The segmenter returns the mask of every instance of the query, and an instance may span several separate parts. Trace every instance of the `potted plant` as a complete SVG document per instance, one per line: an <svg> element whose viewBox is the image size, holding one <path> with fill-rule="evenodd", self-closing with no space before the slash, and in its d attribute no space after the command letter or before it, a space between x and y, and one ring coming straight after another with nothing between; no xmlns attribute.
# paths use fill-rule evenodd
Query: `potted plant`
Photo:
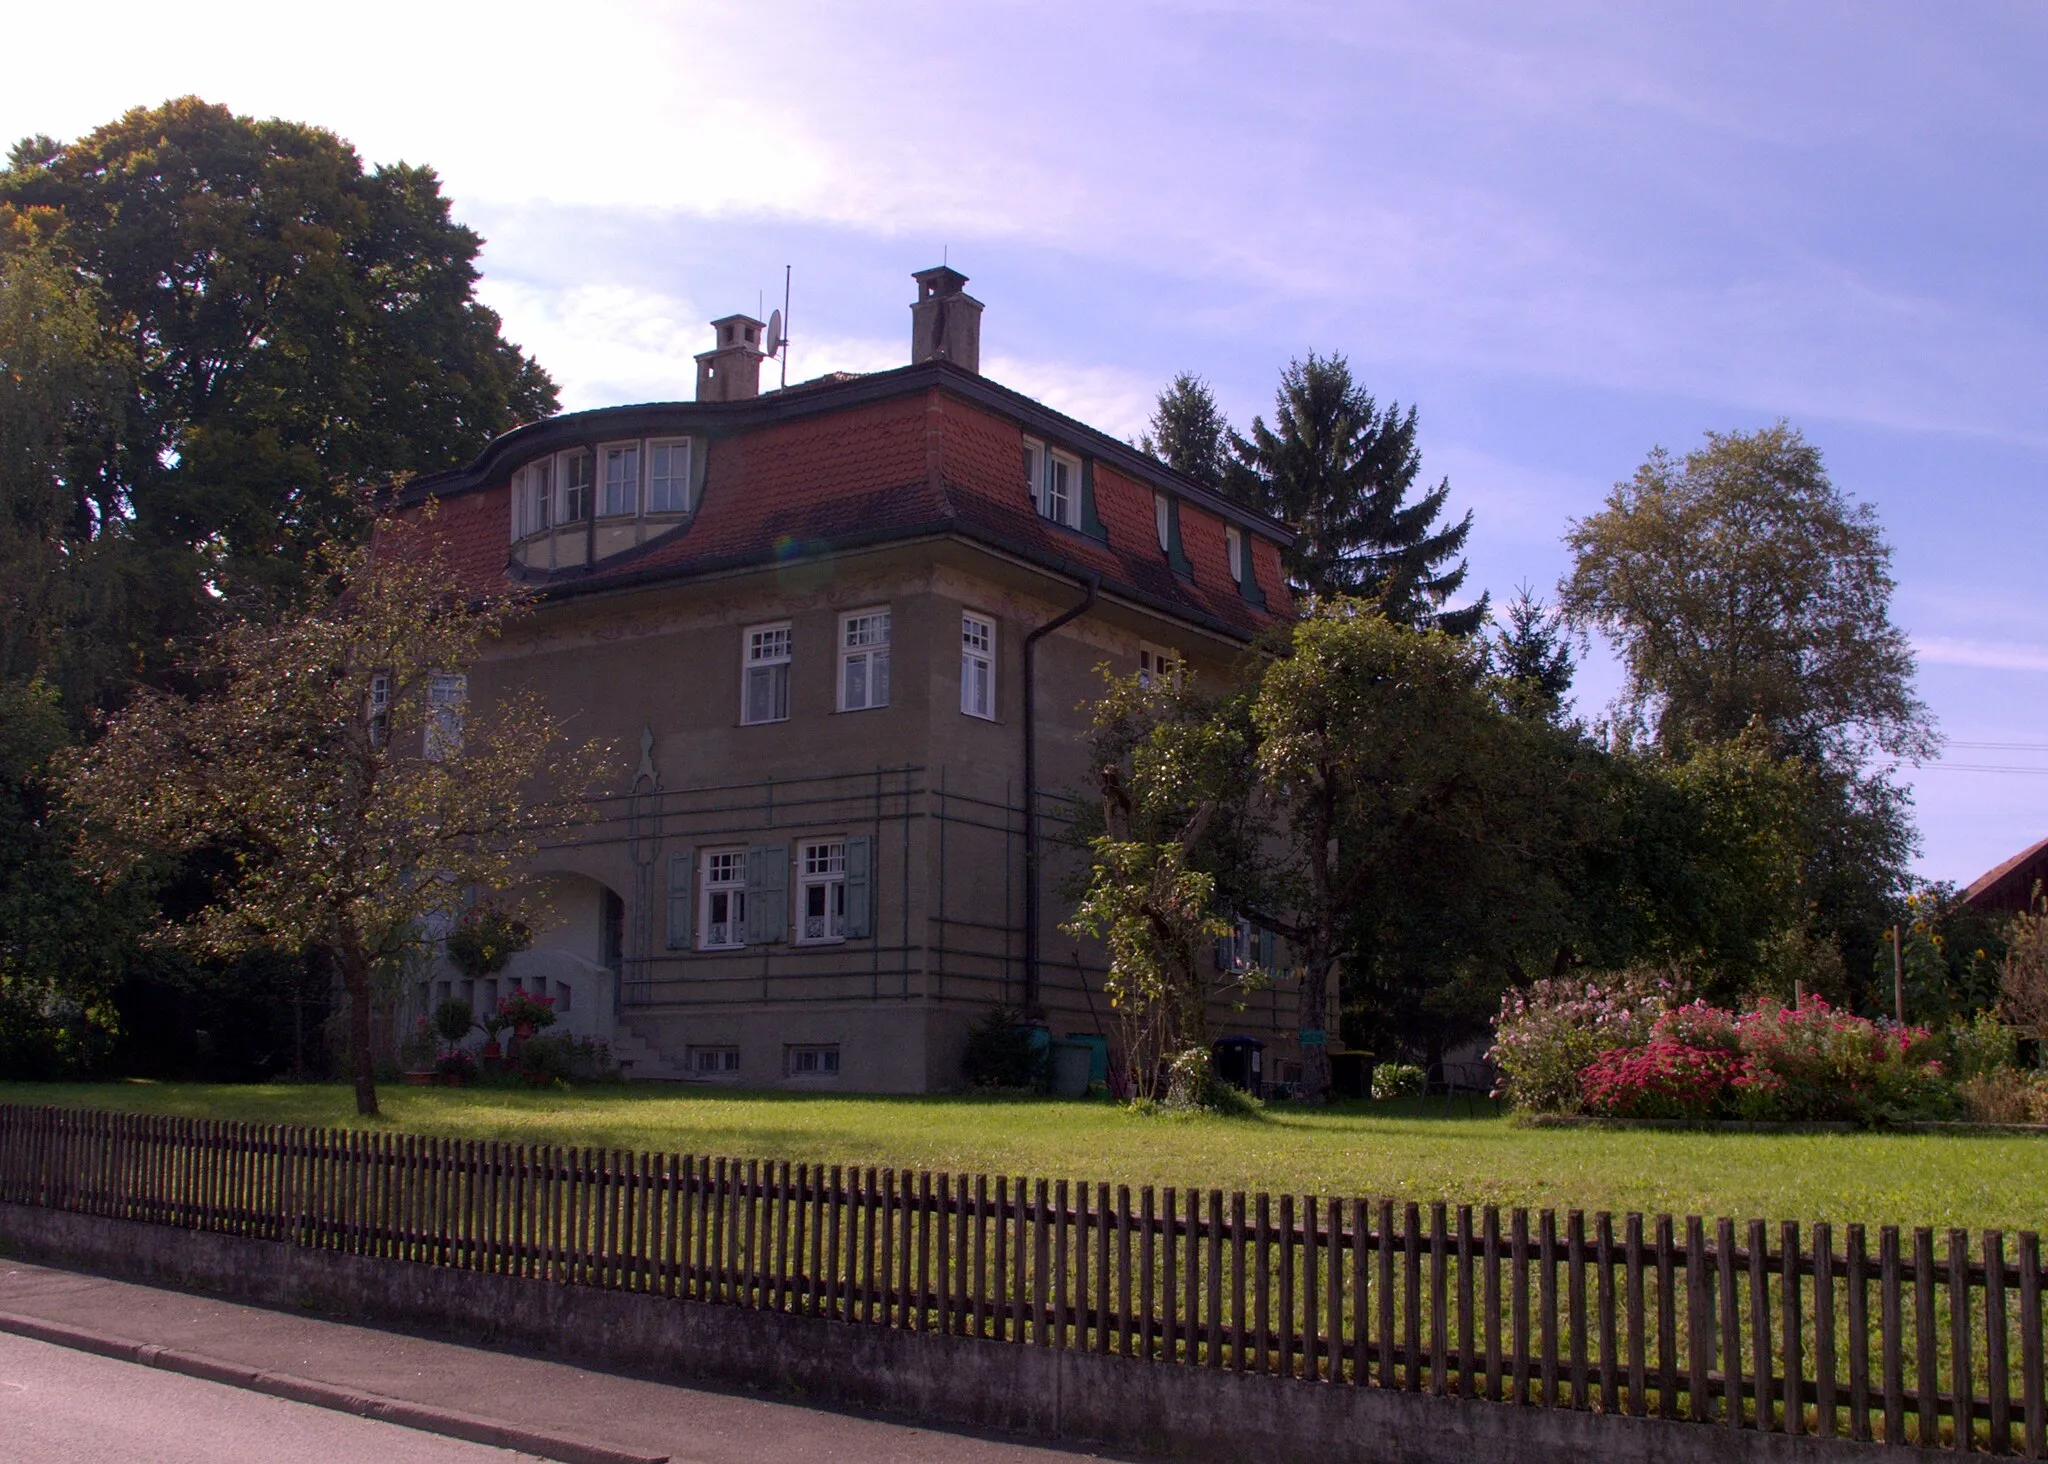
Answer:
<svg viewBox="0 0 2048 1464"><path fill-rule="evenodd" d="M516 987L501 999L497 1014L512 1027L515 1040L515 1049L539 1029L553 1024L556 1019L552 999L527 992L523 987Z"/></svg>
<svg viewBox="0 0 2048 1464"><path fill-rule="evenodd" d="M461 1086L474 1078L476 1071L476 1060L468 1050L458 1047L452 1047L443 1051L436 1060L435 1069L442 1084L449 1086Z"/></svg>
<svg viewBox="0 0 2048 1464"><path fill-rule="evenodd" d="M444 943L448 958L467 976L473 979L490 976L503 969L511 957L531 946L531 931L527 925L491 904L475 905L463 913Z"/></svg>
<svg viewBox="0 0 2048 1464"><path fill-rule="evenodd" d="M498 1008L494 1007L484 1015L478 1024L484 1032L486 1039L479 1054L486 1064L496 1064L502 1060L503 1052L498 1037L510 1024L509 1018Z"/></svg>
<svg viewBox="0 0 2048 1464"><path fill-rule="evenodd" d="M432 1023L445 1048L458 1046L475 1026L471 1002L458 997L452 997L441 1002L436 1009Z"/></svg>
<svg viewBox="0 0 2048 1464"><path fill-rule="evenodd" d="M435 1035L426 1018L420 1018L400 1044L399 1055L403 1079L409 1086L429 1086L435 1079Z"/></svg>

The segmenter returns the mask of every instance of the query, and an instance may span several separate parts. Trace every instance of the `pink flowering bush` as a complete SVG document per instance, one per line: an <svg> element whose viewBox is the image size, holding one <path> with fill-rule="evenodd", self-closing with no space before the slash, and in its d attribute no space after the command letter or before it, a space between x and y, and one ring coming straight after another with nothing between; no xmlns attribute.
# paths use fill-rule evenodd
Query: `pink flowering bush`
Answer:
<svg viewBox="0 0 2048 1464"><path fill-rule="evenodd" d="M1499 1094L1521 1109L1626 1118L1705 1119L1735 1116L1752 1120L1885 1122L1947 1116L1958 1109L1957 1089L1943 1039L1925 1029L1862 1018L1812 997L1795 1009L1766 997L1741 1014L1685 998L1676 982L1632 976L1617 982L1561 979L1541 982L1505 998L1490 1055L1502 1075Z"/></svg>
<svg viewBox="0 0 2048 1464"><path fill-rule="evenodd" d="M1497 1094L1519 1109L1543 1112L1577 1112L1584 1106L1581 1071L1610 1049L1643 1047L1656 1020L1683 997L1677 983L1659 975L1639 972L1608 978L1608 985L1586 977L1545 979L1504 997L1489 1058L1501 1076Z"/></svg>
<svg viewBox="0 0 2048 1464"><path fill-rule="evenodd" d="M1601 1117L1644 1119L1703 1119L1725 1115L1735 1083L1746 1070L1746 1060L1730 1047L1703 1047L1655 1037L1642 1049L1614 1048L1603 1053L1580 1072L1586 1111Z"/></svg>
<svg viewBox="0 0 2048 1464"><path fill-rule="evenodd" d="M1738 1111L1745 1117L1776 1120L1855 1120L1864 1122L1943 1116L1955 1106L1953 1087L1941 1061L1942 1041L1925 1028L1872 1021L1835 1008L1819 998L1810 998L1797 1009L1766 999L1735 1022L1749 1068L1736 1082Z"/></svg>

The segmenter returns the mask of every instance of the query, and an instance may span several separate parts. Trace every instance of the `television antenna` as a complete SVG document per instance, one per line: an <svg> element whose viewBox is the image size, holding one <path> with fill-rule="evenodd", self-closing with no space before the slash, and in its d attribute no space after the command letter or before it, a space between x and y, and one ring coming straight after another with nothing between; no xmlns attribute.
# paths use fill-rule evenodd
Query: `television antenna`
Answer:
<svg viewBox="0 0 2048 1464"><path fill-rule="evenodd" d="M785 302L782 309L770 313L765 345L768 356L780 358L781 370L781 387L787 388L788 340L787 327L789 312L792 266L785 265Z"/></svg>

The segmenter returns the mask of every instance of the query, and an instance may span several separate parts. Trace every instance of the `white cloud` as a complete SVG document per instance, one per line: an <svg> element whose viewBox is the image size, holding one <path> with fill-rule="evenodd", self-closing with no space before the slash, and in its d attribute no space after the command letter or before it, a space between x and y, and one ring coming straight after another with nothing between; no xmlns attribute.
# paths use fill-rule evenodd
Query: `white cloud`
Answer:
<svg viewBox="0 0 2048 1464"><path fill-rule="evenodd" d="M2048 671L2048 646L2017 642L1942 636L1914 636L1913 645L1919 659L1926 663L2014 671Z"/></svg>

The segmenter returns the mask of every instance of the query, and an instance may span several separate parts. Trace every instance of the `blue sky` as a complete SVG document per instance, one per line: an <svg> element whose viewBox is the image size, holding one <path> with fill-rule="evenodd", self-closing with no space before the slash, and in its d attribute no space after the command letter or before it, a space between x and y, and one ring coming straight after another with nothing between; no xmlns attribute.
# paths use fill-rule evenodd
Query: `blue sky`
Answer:
<svg viewBox="0 0 2048 1464"><path fill-rule="evenodd" d="M2048 483L2048 87L2048 11L2034 3L1607 4L806 4L463 6L371 1L296 18L275 4L99 5L83 48L76 16L48 9L9 21L10 50L42 58L0 93L0 135L76 135L126 108L184 93L333 127L372 159L435 164L461 216L487 236L485 295L562 384L570 407L688 394L709 318L778 297L785 263L795 268L793 378L906 360L910 271L948 257L986 303L987 373L1118 434L1134 434L1173 371L1201 372L1239 423L1267 409L1279 368L1304 350L1343 351L1379 397L1420 406L1425 467L1475 512L1473 580L1502 594L1521 581L1548 590L1565 566L1558 537L1651 449L1788 417L1822 448L1838 486L1877 507L1897 552L1895 614L1920 647L1920 687L1951 741L1940 766L1914 770L1926 876L1964 881L2048 831L2048 608L2037 515ZM1618 685L1612 662L1597 652L1582 674L1581 708L1597 712Z"/></svg>

